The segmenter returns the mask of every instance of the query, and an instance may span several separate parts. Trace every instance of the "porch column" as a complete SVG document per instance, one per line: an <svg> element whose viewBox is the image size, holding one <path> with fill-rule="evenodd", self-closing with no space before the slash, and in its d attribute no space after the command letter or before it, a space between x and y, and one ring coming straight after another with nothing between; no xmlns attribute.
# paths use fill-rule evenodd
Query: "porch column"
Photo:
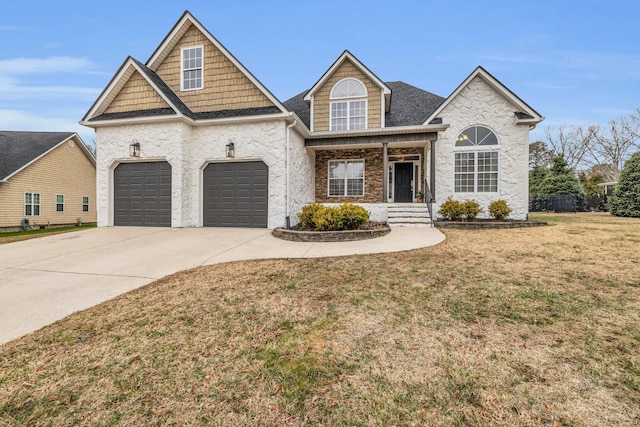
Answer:
<svg viewBox="0 0 640 427"><path fill-rule="evenodd" d="M383 184L382 188L383 188L382 202L386 204L388 197L388 142L383 142L383 175L382 173L383 180Z"/></svg>
<svg viewBox="0 0 640 427"><path fill-rule="evenodd" d="M436 195L435 194L435 178L436 180L435 171L435 147L434 140L430 140L430 192L431 190L432 199L435 199Z"/></svg>

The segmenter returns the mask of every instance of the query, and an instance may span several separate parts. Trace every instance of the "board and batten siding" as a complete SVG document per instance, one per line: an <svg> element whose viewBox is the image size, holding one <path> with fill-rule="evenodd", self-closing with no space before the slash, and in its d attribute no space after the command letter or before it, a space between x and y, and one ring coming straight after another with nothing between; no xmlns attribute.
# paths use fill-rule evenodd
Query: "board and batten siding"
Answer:
<svg viewBox="0 0 640 427"><path fill-rule="evenodd" d="M330 93L335 84L341 80L347 78L355 78L361 81L365 86L367 90L367 128L381 128L382 124L381 110L382 92L380 88L376 85L349 60L345 60L324 83L316 92L313 99L313 132L330 131Z"/></svg>
<svg viewBox="0 0 640 427"><path fill-rule="evenodd" d="M41 225L76 224L79 218L83 223L96 222L96 168L76 142L72 148L66 142L35 162L12 177L6 183L0 183L0 227L19 227L22 219L27 218L31 224ZM25 192L40 193L40 216L24 216L24 196ZM56 212L56 194L64 194L64 212ZM82 196L89 196L89 212L82 212Z"/></svg>
<svg viewBox="0 0 640 427"><path fill-rule="evenodd" d="M169 54L155 71L163 80L181 99L193 112L203 112L249 108L268 107L274 105L260 89L254 84L219 50L196 27L192 25L185 33ZM203 89L181 91L181 48L204 45L203 58Z"/></svg>
<svg viewBox="0 0 640 427"><path fill-rule="evenodd" d="M150 85L140 73L135 71L110 104L104 113L114 113L165 108L171 108L164 100Z"/></svg>

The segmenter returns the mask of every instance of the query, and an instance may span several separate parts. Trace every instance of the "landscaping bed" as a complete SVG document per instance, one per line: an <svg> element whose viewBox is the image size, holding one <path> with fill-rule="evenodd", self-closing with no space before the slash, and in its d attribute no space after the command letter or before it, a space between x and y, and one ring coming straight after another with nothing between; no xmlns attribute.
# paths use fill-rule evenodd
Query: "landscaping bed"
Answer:
<svg viewBox="0 0 640 427"><path fill-rule="evenodd" d="M475 229L497 229L514 228L535 227L548 225L548 223L543 221L519 220L506 220L484 219L463 220L457 221L452 221L441 219L434 222L434 225L439 228Z"/></svg>
<svg viewBox="0 0 640 427"><path fill-rule="evenodd" d="M290 229L280 228L273 229L272 236L285 240L304 242L327 242L348 241L365 240L380 237L388 234L391 230L388 224L379 222L368 222L355 230L327 231L315 231L311 229L293 228Z"/></svg>

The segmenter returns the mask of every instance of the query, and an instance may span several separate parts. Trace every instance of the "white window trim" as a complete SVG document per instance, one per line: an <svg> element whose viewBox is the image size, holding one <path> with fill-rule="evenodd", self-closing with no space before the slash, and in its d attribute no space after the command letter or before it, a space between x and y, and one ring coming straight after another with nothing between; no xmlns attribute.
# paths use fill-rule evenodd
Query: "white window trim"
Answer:
<svg viewBox="0 0 640 427"><path fill-rule="evenodd" d="M330 92L330 100L329 107L329 127L330 131L337 131L333 129L333 105L337 103L347 103L347 113L346 117L347 123L347 130L359 130L368 129L368 91L365 84L359 79L351 77L342 79L334 84ZM365 94L361 96L335 97L333 95L334 90L338 85L347 80L354 80L361 84L364 90ZM364 100L365 104L364 111L364 128L358 129L352 129L350 126L350 121L351 117L350 112L350 108L351 102L359 102Z"/></svg>
<svg viewBox="0 0 640 427"><path fill-rule="evenodd" d="M58 213L63 213L64 211L64 206L65 204L64 199L64 195L62 194L56 194L55 199L55 212ZM58 201L58 196L60 196L62 197L62 201L60 204ZM61 204L62 206L62 210L58 210L58 205Z"/></svg>
<svg viewBox="0 0 640 427"><path fill-rule="evenodd" d="M490 149L478 149L477 146L471 147L462 147L454 151L453 162L453 192L456 194L495 194L500 192L501 159L501 154L499 149L495 148L499 146L486 146ZM496 191L486 191L478 192L478 153L482 152L496 152L498 157L497 168L497 182ZM458 153L473 153L474 157L474 169L473 173L474 183L474 188L472 192L466 191L456 191L455 184L456 171L455 170L456 163L455 156Z"/></svg>
<svg viewBox="0 0 640 427"><path fill-rule="evenodd" d="M24 201L23 203L24 207L24 211L23 211L25 216L40 216L40 206L41 208L40 199L40 193L32 192L25 192L24 195ZM26 197L28 193L31 197L31 203L29 204L26 203ZM26 213L27 207L28 206L32 207L31 208L31 213L29 214ZM39 202L35 204L35 195L39 196L38 197ZM36 215L35 210L35 206L38 206L38 212Z"/></svg>
<svg viewBox="0 0 640 427"><path fill-rule="evenodd" d="M330 159L327 164L327 197L364 197L366 192L366 180L365 182L366 173L365 166L366 168L366 163L364 159ZM344 180L345 181L344 194L340 195L330 195L331 167L330 169L331 162L362 162L362 195L347 195L347 181L349 176L345 175Z"/></svg>
<svg viewBox="0 0 640 427"><path fill-rule="evenodd" d="M82 196L82 212L85 213L89 212L90 210L90 197L88 196ZM86 202L87 210L84 209L85 205L84 201L85 197L87 200L87 204Z"/></svg>
<svg viewBox="0 0 640 427"><path fill-rule="evenodd" d="M181 91L186 91L199 90L204 88L204 57L205 59L204 50L204 45L196 45L192 46L188 46L180 48L180 83ZM200 68L186 69L184 67L184 50L198 49L196 48L200 48L202 53L202 65ZM184 84L184 71L197 70L200 69L202 78L200 87L191 88L185 89Z"/></svg>

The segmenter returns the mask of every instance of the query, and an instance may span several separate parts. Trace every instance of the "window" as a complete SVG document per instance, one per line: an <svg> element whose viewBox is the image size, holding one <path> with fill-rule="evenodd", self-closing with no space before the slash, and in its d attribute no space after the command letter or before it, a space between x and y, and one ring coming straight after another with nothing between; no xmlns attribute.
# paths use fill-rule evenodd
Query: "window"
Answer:
<svg viewBox="0 0 640 427"><path fill-rule="evenodd" d="M89 212L89 197L87 196L83 196L82 199L82 212Z"/></svg>
<svg viewBox="0 0 640 427"><path fill-rule="evenodd" d="M181 51L182 60L181 64L182 72L181 90L186 90L203 89L203 46L193 47L183 48Z"/></svg>
<svg viewBox="0 0 640 427"><path fill-rule="evenodd" d="M329 167L328 192L329 196L364 196L364 160L329 160Z"/></svg>
<svg viewBox="0 0 640 427"><path fill-rule="evenodd" d="M63 212L64 210L64 195L56 195L56 212Z"/></svg>
<svg viewBox="0 0 640 427"><path fill-rule="evenodd" d="M25 193L25 216L40 216L40 193L34 193L28 192L30 193Z"/></svg>
<svg viewBox="0 0 640 427"><path fill-rule="evenodd" d="M455 145L456 149L454 169L454 192L498 192L498 163L499 155L498 151L490 151L484 148L498 145L498 139L494 132L483 126L474 126L466 129L457 136Z"/></svg>
<svg viewBox="0 0 640 427"><path fill-rule="evenodd" d="M346 99L343 101L335 101L330 103L330 127L332 131L359 129L367 129L367 92L365 86L358 79L349 78L339 81L333 88L330 95L331 99L358 98L366 98L364 99Z"/></svg>

